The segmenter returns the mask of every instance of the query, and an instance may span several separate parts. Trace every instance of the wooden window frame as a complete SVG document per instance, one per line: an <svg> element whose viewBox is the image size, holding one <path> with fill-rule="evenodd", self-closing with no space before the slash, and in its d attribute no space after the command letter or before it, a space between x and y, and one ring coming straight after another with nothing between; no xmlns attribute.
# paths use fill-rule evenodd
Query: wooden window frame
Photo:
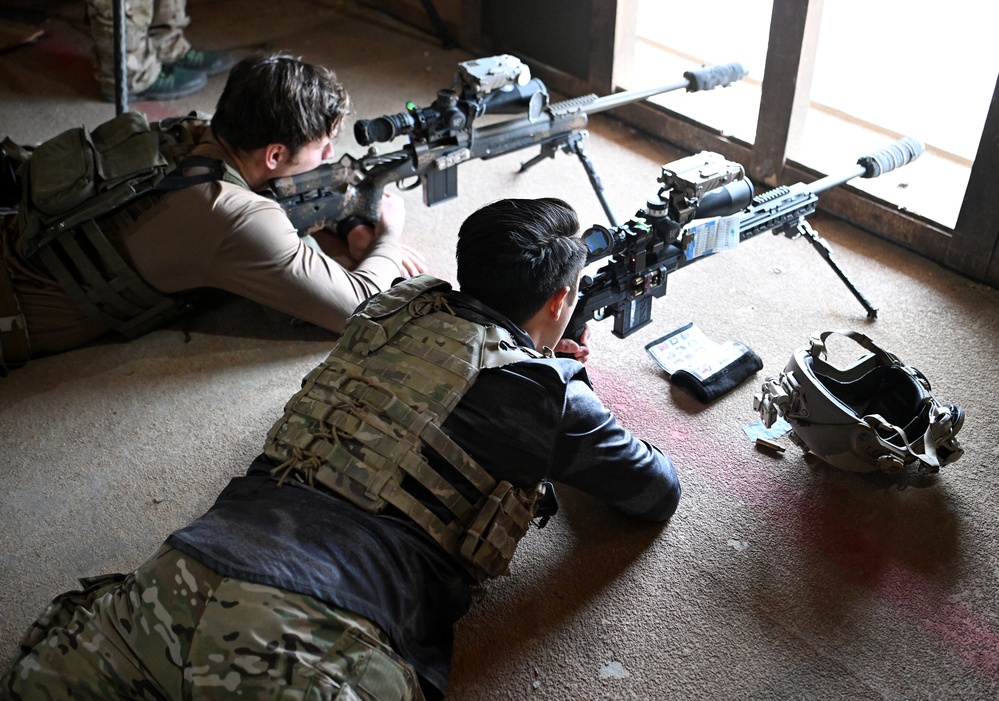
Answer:
<svg viewBox="0 0 999 701"><path fill-rule="evenodd" d="M744 165L752 179L772 185L814 180L822 174L786 157L801 132L808 99L813 61L823 0L774 0L756 141L750 145L661 106L645 103L615 109L613 117L692 153L701 150L715 151ZM977 281L999 288L999 199L990 194L999 177L999 86L998 80L958 218L953 229L907 211L847 184L825 192L820 201L821 208L872 233L918 253ZM630 77L631 47L635 40L635 0L592 0L589 75L575 77L521 55L552 90L571 95L593 92L605 94L615 90ZM460 0L460 21L455 30L460 45L473 52L489 53L507 50L482 32L483 0Z"/></svg>

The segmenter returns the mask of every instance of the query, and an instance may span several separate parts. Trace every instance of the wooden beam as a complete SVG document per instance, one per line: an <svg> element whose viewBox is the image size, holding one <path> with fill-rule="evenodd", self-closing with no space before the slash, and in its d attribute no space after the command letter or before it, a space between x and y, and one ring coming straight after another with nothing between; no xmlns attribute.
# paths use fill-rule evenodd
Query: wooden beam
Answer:
<svg viewBox="0 0 999 701"><path fill-rule="evenodd" d="M758 181L773 184L777 183L789 153L794 151L801 137L808 105L823 0L774 0L773 4L768 48L753 157L746 167Z"/></svg>
<svg viewBox="0 0 999 701"><path fill-rule="evenodd" d="M953 240L945 253L946 264L994 287L999 286L999 200L995 192L999 179L999 79L997 82L965 194L955 227Z"/></svg>
<svg viewBox="0 0 999 701"><path fill-rule="evenodd" d="M583 76L591 86L592 90L600 94L607 94L614 89L613 79L615 54L618 0L592 0L590 23L590 50L588 62L589 66L588 76ZM624 0L624 4L628 4L628 0Z"/></svg>

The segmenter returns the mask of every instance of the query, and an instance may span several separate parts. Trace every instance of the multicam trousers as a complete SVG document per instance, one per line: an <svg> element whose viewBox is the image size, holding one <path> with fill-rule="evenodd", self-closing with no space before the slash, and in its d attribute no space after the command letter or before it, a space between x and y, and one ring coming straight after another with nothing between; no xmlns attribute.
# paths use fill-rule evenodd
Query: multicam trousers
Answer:
<svg viewBox="0 0 999 701"><path fill-rule="evenodd" d="M362 700L423 701L415 671L392 651L386 635L368 620L305 596L270 587L222 577L171 547L164 546L133 573L89 580L88 590L59 596L28 632L22 645L23 655L0 682L0 698L29 701L36 699L200 699Z"/></svg>
<svg viewBox="0 0 999 701"><path fill-rule="evenodd" d="M186 10L186 0L125 0L126 65L130 92L139 92L149 87L156 79L164 63L174 63L192 47L182 32L190 23ZM114 95L114 41L113 0L86 0L91 32L94 42L95 75L103 93Z"/></svg>

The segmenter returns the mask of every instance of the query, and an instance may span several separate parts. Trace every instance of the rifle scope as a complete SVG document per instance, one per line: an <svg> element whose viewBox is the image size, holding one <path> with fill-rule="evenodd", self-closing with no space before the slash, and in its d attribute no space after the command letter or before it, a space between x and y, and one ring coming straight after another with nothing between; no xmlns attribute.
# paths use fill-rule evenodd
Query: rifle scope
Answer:
<svg viewBox="0 0 999 701"><path fill-rule="evenodd" d="M587 248L587 264L608 256L632 255L645 248L652 236L671 244L682 228L695 218L705 218L730 215L740 211L751 203L754 193L753 183L747 178L729 182L706 193L701 198L693 216L678 217L675 212L671 214L669 201L663 198L665 190L660 192L660 196L649 200L646 208L638 213L638 217L622 225L609 228L596 225L587 230L581 237ZM676 222L677 218L687 220Z"/></svg>
<svg viewBox="0 0 999 701"><path fill-rule="evenodd" d="M437 98L429 107L421 108L411 102L407 103L407 111L368 120L358 120L354 125L355 140L362 146L389 141L399 136L409 135L412 141L429 141L443 132L459 132L470 128L474 119L485 114L515 114L527 111L532 122L537 119L548 102L548 90L540 79L534 78L524 85L507 85L480 98L463 98L453 90L448 89L439 91Z"/></svg>
<svg viewBox="0 0 999 701"><path fill-rule="evenodd" d="M730 182L705 194L696 209L695 218L705 218L717 216L727 216L735 213L750 205L754 195L754 188L752 182L747 178Z"/></svg>

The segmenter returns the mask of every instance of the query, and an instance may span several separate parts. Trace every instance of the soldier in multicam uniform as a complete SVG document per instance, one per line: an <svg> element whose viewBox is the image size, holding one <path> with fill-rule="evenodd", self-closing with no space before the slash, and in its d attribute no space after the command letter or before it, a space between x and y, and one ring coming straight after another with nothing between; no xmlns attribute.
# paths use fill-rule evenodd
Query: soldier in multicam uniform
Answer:
<svg viewBox="0 0 999 701"><path fill-rule="evenodd" d="M587 350L560 338L574 307L585 256L575 212L560 199L500 200L472 214L460 228L457 252L459 292L432 276L419 275L375 296L350 320L342 338L326 360L308 374L245 476L233 479L207 514L170 536L162 548L134 572L84 582L86 589L57 598L26 636L22 654L0 684L11 699L127 698L440 699L446 694L455 622L469 609L474 589L507 572L518 542L532 521L541 527L556 508L550 481L572 485L638 519L666 521L676 510L681 491L673 465L661 451L624 430L595 395L579 360L554 356L553 347L584 357Z"/></svg>
<svg viewBox="0 0 999 701"><path fill-rule="evenodd" d="M129 0L125 5L125 63L129 91L136 100L165 100L176 99L196 92L206 85L208 76L226 72L235 62L231 54L224 51L202 51L194 49L183 33L190 22L186 9L187 0ZM105 100L113 101L115 66L113 4L118 0L87 0L88 19L94 44L95 75Z"/></svg>

